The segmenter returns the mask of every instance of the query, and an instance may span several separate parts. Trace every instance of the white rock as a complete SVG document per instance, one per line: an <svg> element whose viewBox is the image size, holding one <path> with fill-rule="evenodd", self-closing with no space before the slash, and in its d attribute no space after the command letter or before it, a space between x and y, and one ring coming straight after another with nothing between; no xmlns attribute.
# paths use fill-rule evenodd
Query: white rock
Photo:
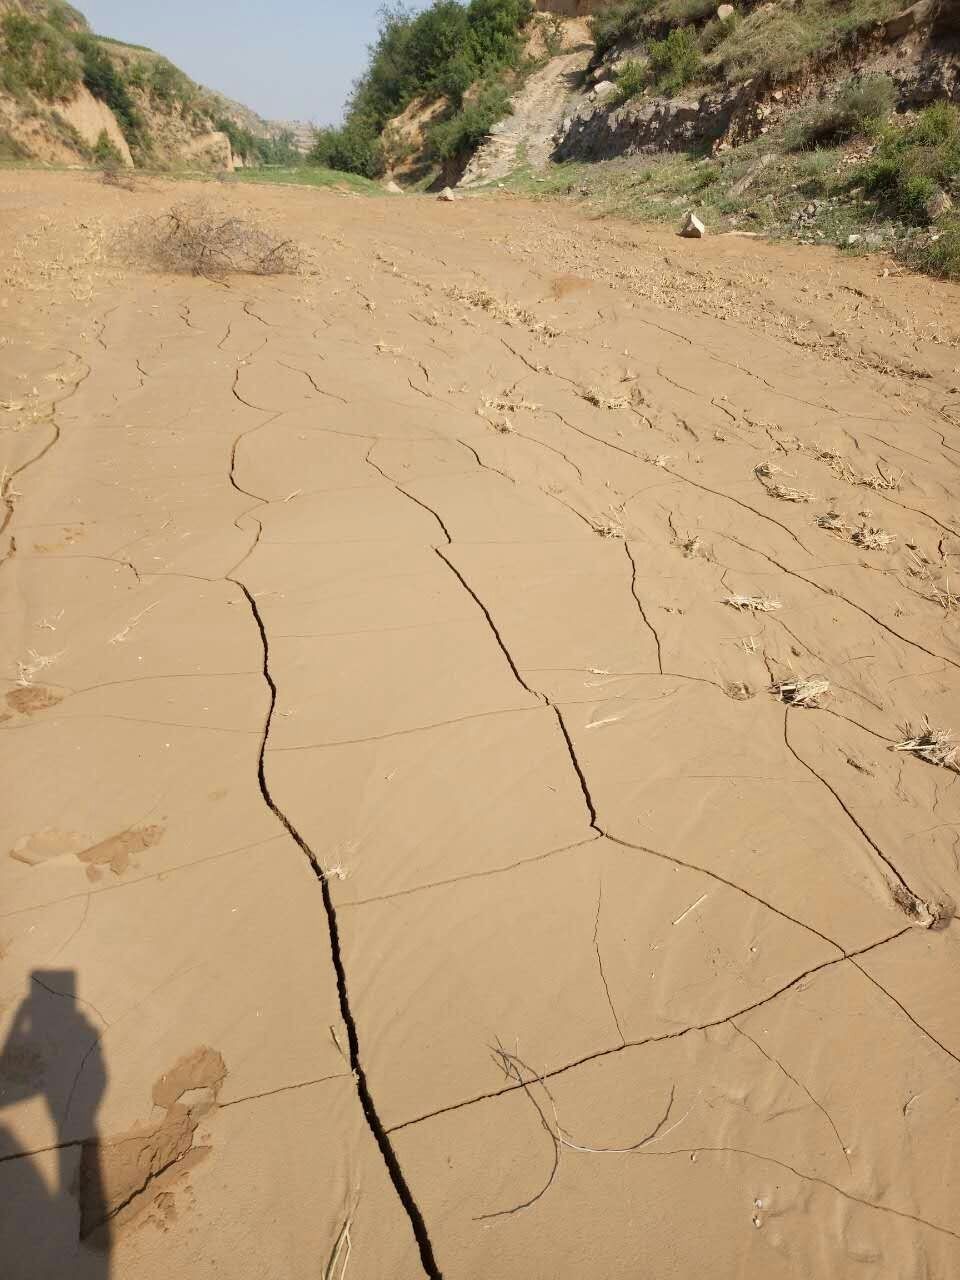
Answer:
<svg viewBox="0 0 960 1280"><path fill-rule="evenodd" d="M457 197L448 185L438 195L438 200L446 202L451 202L456 201Z"/></svg>
<svg viewBox="0 0 960 1280"><path fill-rule="evenodd" d="M601 100L616 91L616 87L612 81L608 80L603 80L596 85L590 97L595 100Z"/></svg>
<svg viewBox="0 0 960 1280"><path fill-rule="evenodd" d="M735 16L735 9L733 5L728 3L723 3L717 8L716 15L718 20L725 23L730 20Z"/></svg>
<svg viewBox="0 0 960 1280"><path fill-rule="evenodd" d="M862 240L862 236L858 234L849 234L846 239L846 245L853 245L858 243Z"/></svg>
<svg viewBox="0 0 960 1280"><path fill-rule="evenodd" d="M705 234L706 229L704 224L691 210L686 215L679 233L682 237L689 238L702 238Z"/></svg>
<svg viewBox="0 0 960 1280"><path fill-rule="evenodd" d="M394 180L390 180L385 185L385 189L388 193L395 194L402 194L402 188Z"/></svg>

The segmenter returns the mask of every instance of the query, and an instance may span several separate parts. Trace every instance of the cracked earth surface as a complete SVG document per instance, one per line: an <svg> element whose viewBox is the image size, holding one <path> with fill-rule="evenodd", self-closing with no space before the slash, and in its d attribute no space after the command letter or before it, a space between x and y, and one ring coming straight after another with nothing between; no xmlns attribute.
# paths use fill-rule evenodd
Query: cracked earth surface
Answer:
<svg viewBox="0 0 960 1280"><path fill-rule="evenodd" d="M364 200L268 187L218 192L218 201L278 223L312 253L304 277L210 283L118 267L99 251L126 219L184 195L173 183L111 192L80 176L2 174L0 402L3 828L0 870L0 1244L10 1278L192 1277L716 1277L948 1279L960 1273L958 1190L960 801L956 772L895 749L908 725L960 726L960 619L952 589L960 548L960 311L956 289L816 252L586 223L557 208L494 201ZM818 706L785 705L770 685L815 676L830 682ZM894 536L872 549L853 538L864 527ZM768 609L724 603L733 596L778 602Z"/></svg>

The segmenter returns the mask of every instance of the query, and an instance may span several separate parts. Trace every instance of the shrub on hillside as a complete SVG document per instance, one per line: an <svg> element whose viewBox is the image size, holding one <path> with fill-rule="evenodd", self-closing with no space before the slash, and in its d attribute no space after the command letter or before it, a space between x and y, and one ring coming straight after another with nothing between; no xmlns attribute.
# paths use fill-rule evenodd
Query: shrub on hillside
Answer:
<svg viewBox="0 0 960 1280"><path fill-rule="evenodd" d="M71 44L64 35L48 24L19 13L8 13L0 21L0 35L3 47L0 53L3 86L16 97L27 91L45 100L53 101L71 96L80 79L80 68Z"/></svg>
<svg viewBox="0 0 960 1280"><path fill-rule="evenodd" d="M889 126L882 134L874 154L857 172L855 180L861 182L869 193L878 197L909 222L921 225L929 220L926 206L939 189L960 199L960 106L943 101L928 107L910 124Z"/></svg>
<svg viewBox="0 0 960 1280"><path fill-rule="evenodd" d="M936 239L930 241L919 252L916 265L933 275L943 278L960 279L960 218L951 217L937 229L939 233Z"/></svg>
<svg viewBox="0 0 960 1280"><path fill-rule="evenodd" d="M416 15L402 8L382 10L379 36L371 49L369 66L353 89L343 126L321 130L310 158L316 163L372 177L380 176L384 168L383 146L379 136L387 123L417 97L446 98L456 110L436 139L437 147L457 149L463 139L482 134L491 122L492 98L483 91L484 107L468 100L471 87L519 65L523 57L522 28L533 14L531 0L471 0L464 5L451 0L438 0Z"/></svg>
<svg viewBox="0 0 960 1280"><path fill-rule="evenodd" d="M678 27L671 31L665 39L651 42L648 47L650 70L656 89L662 94L674 94L696 78L701 66L701 54L696 34L691 27Z"/></svg>
<svg viewBox="0 0 960 1280"><path fill-rule="evenodd" d="M468 154L489 135L493 126L511 111L509 95L504 85L495 79L483 84L476 94L448 119L435 123L429 130L427 136L427 148L431 157L441 161Z"/></svg>
<svg viewBox="0 0 960 1280"><path fill-rule="evenodd" d="M84 83L92 95L102 101L112 110L129 145L133 148L144 149L147 141L145 125L120 71L95 37L83 34L76 37L74 42L81 56Z"/></svg>
<svg viewBox="0 0 960 1280"><path fill-rule="evenodd" d="M100 131L96 142L92 150L92 159L103 169L120 170L123 166L123 159L119 150L113 142L105 129Z"/></svg>
<svg viewBox="0 0 960 1280"><path fill-rule="evenodd" d="M797 0L793 5L762 5L754 8L739 21L733 23L717 44L710 58L711 71L730 82L737 82L756 76L762 76L773 82L785 80L800 70L810 58L825 56L840 49L846 40L861 31L868 31L903 8L902 0Z"/></svg>
<svg viewBox="0 0 960 1280"><path fill-rule="evenodd" d="M643 18L653 6L656 0L615 0L615 2L598 9L589 19L589 26L598 55L606 54L619 43L638 38L642 33Z"/></svg>
<svg viewBox="0 0 960 1280"><path fill-rule="evenodd" d="M308 157L310 162L329 168L357 174L369 178L381 177L385 169L384 151L380 136L372 122L359 119L348 120L344 126L318 129L315 143Z"/></svg>
<svg viewBox="0 0 960 1280"><path fill-rule="evenodd" d="M658 6L662 13L663 20L672 24L682 25L702 22L714 15L717 7L715 0L667 0Z"/></svg>
<svg viewBox="0 0 960 1280"><path fill-rule="evenodd" d="M816 105L798 118L787 129L785 143L788 150L798 150L823 144L841 142L856 136L874 133L884 124L894 109L896 98L895 86L888 76L876 75L847 81L831 100Z"/></svg>
<svg viewBox="0 0 960 1280"><path fill-rule="evenodd" d="M621 104L644 92L650 81L650 72L645 65L635 60L627 60L619 69L616 79L617 98Z"/></svg>

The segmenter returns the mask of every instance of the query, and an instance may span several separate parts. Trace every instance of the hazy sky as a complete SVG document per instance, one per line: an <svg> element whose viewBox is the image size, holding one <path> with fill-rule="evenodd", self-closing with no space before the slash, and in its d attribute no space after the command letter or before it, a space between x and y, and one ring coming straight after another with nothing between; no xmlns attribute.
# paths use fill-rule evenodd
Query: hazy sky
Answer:
<svg viewBox="0 0 960 1280"><path fill-rule="evenodd" d="M350 84L366 64L366 47L375 34L381 0L107 0L75 0L96 32L147 46L164 55L199 82L236 99L268 118L297 119L326 123L338 121Z"/></svg>

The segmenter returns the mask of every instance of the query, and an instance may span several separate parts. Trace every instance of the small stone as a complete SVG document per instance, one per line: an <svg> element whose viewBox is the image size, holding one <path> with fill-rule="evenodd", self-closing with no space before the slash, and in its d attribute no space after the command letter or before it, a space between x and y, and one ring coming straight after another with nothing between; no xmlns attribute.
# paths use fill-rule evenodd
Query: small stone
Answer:
<svg viewBox="0 0 960 1280"><path fill-rule="evenodd" d="M939 188L925 203L925 212L930 221L934 222L953 209L953 201L948 193Z"/></svg>
<svg viewBox="0 0 960 1280"><path fill-rule="evenodd" d="M616 91L616 87L612 81L608 80L601 80L595 87L590 96L594 100L601 100L607 97Z"/></svg>
<svg viewBox="0 0 960 1280"><path fill-rule="evenodd" d="M438 195L438 200L446 202L452 202L456 200L456 196L449 186L446 186Z"/></svg>
<svg viewBox="0 0 960 1280"><path fill-rule="evenodd" d="M719 21L725 23L731 20L735 15L735 9L733 5L725 2L717 7L716 16Z"/></svg>
<svg viewBox="0 0 960 1280"><path fill-rule="evenodd" d="M402 188L394 180L390 180L385 185L385 189L388 193L395 194L402 194Z"/></svg>
<svg viewBox="0 0 960 1280"><path fill-rule="evenodd" d="M846 239L846 245L853 245L861 242L862 236L858 234L849 234Z"/></svg>
<svg viewBox="0 0 960 1280"><path fill-rule="evenodd" d="M702 238L705 234L706 229L704 223L690 210L685 217L679 233L682 237L689 238Z"/></svg>

